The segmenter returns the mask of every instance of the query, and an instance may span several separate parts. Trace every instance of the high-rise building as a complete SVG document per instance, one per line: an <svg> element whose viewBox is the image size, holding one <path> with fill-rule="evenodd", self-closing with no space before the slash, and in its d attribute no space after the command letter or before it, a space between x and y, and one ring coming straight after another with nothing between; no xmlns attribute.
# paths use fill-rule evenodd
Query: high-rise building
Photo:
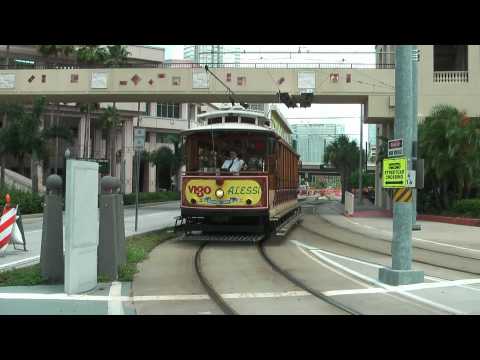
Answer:
<svg viewBox="0 0 480 360"><path fill-rule="evenodd" d="M307 165L321 165L325 163L324 159L325 149L337 136L345 133L345 129L343 125L332 123L325 123L323 124L292 124L290 125L293 131L297 150L301 157L302 164Z"/></svg>
<svg viewBox="0 0 480 360"><path fill-rule="evenodd" d="M211 65L220 64L224 63L223 57L224 45L184 45L184 59L194 61L192 62Z"/></svg>

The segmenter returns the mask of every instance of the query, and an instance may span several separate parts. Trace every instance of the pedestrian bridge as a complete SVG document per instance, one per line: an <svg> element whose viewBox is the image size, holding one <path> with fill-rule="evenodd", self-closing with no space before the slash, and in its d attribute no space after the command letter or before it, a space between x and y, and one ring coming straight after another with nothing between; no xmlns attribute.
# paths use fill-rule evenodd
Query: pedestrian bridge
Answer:
<svg viewBox="0 0 480 360"><path fill-rule="evenodd" d="M62 68L0 69L0 102L28 102L37 96L46 96L50 102L176 102L182 103L221 102L229 102L226 88L199 64L157 64L146 67L112 68L84 68L74 67ZM313 103L365 103L366 122L378 122L394 116L394 70L392 65L381 69L352 64L236 64L232 67L218 66L209 69L234 92L236 102L269 103L279 103L279 91L295 95L307 92L313 92Z"/></svg>

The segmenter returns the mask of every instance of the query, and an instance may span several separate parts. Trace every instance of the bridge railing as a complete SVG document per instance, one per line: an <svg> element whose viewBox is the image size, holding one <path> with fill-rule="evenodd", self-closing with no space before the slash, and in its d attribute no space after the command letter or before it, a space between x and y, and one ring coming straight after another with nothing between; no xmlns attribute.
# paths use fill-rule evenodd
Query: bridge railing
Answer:
<svg viewBox="0 0 480 360"><path fill-rule="evenodd" d="M235 69L243 69L247 68L260 69L296 69L294 68L303 69L307 68L310 69L395 69L395 64L377 64L355 63L224 63L220 64L200 63L142 63L130 64L108 65L101 64L91 65L84 64L80 65L55 63L53 64L19 64L8 66L4 64L0 64L0 70L4 70L39 69L37 70L52 69L89 69L138 68L158 68L163 69L172 68L176 69L203 68L207 65L212 69L230 68Z"/></svg>

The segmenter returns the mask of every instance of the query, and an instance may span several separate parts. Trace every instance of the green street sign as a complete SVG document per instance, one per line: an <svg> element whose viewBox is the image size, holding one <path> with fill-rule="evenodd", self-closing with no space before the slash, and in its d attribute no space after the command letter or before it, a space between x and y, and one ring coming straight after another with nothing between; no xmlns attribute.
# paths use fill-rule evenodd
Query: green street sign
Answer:
<svg viewBox="0 0 480 360"><path fill-rule="evenodd" d="M401 188L407 186L407 173L408 175L407 166L407 158L392 158L388 159L383 159L383 188Z"/></svg>

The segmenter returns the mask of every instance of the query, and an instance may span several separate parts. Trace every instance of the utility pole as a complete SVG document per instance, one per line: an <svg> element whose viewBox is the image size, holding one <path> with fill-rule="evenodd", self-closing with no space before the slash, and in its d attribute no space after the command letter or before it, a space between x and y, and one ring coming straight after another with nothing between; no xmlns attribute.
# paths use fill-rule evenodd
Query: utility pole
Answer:
<svg viewBox="0 0 480 360"><path fill-rule="evenodd" d="M363 154L363 128L364 118L363 120L364 114L364 106L365 105L361 104L361 108L360 127L360 146L359 167L359 205L362 205L363 199L363 190L362 192L363 185L362 181L363 169L363 160L362 162Z"/></svg>
<svg viewBox="0 0 480 360"><path fill-rule="evenodd" d="M392 268L379 268L379 280L384 283L395 286L400 285L416 283L420 283L424 281L424 271L415 271L411 269L412 257L412 212L413 208L411 202L406 202L394 201L393 212L393 236L391 248L392 260ZM395 100L396 104L395 111L394 134L396 139L403 138L404 143L403 146L408 165L407 169L412 169L412 148L413 110L412 63L412 45L402 45L397 48L396 55L395 80Z"/></svg>
<svg viewBox="0 0 480 360"><path fill-rule="evenodd" d="M412 160L416 163L419 157L418 150L418 84L418 53L412 55L412 105L413 118L412 135L412 141L415 145L414 146ZM412 187L412 231L421 230L421 226L416 223L417 213L417 189ZM412 50L418 52L417 47L414 45Z"/></svg>

